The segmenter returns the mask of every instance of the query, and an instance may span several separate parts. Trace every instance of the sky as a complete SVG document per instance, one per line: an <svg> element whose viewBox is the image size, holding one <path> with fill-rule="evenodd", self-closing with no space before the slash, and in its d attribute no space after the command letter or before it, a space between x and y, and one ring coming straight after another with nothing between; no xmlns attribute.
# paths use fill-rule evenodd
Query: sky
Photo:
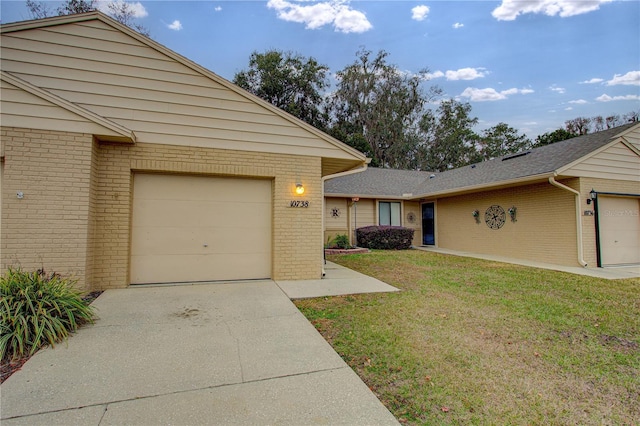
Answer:
<svg viewBox="0 0 640 426"><path fill-rule="evenodd" d="M210 1L142 0L130 2L139 23L149 30L154 40L229 80L238 72L247 69L251 53L275 49L312 57L331 68L331 81L336 85L335 73L356 61L356 52L363 47L375 53L382 50L389 53L388 62L410 75L428 68L430 80L423 82L425 89L435 84L443 90L443 99L453 98L472 105L471 115L479 119L477 132L503 122L534 139L538 135L563 127L565 121L578 117L605 116L640 111L640 1L596 0L501 0L489 1L319 0L240 0ZM5 23L31 19L25 1L0 0L0 20ZM53 12L61 2L45 2Z"/></svg>

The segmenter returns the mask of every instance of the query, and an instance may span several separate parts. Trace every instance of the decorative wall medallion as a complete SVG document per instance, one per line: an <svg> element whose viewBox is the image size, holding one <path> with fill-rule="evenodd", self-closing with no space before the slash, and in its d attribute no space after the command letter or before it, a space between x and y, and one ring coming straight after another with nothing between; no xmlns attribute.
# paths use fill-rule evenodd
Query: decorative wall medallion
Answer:
<svg viewBox="0 0 640 426"><path fill-rule="evenodd" d="M341 213L339 208L333 207L331 211L331 216L334 218L339 218Z"/></svg>
<svg viewBox="0 0 640 426"><path fill-rule="evenodd" d="M416 217L414 212L409 212L407 215L407 221L410 223L415 223Z"/></svg>
<svg viewBox="0 0 640 426"><path fill-rule="evenodd" d="M492 205L486 210L485 215L485 221L488 227L492 229L499 229L505 224L506 216L505 210L501 206L497 205Z"/></svg>

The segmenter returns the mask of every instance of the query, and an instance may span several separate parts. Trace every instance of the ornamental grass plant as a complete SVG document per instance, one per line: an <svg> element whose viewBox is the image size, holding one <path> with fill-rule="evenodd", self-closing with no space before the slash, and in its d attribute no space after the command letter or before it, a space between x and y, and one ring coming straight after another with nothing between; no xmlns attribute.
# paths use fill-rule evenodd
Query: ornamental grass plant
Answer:
<svg viewBox="0 0 640 426"><path fill-rule="evenodd" d="M95 314L93 307L83 300L80 291L75 288L76 281L66 278L54 273L48 275L43 271L30 272L10 268L0 279L0 357L3 362L31 356L40 348L48 344L53 346L67 338L69 334L76 331L81 324L93 322Z"/></svg>

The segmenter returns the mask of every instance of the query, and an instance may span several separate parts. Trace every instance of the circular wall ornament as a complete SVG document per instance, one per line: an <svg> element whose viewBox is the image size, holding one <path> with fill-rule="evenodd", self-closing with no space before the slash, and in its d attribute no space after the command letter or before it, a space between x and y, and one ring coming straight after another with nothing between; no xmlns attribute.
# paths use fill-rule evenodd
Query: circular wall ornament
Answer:
<svg viewBox="0 0 640 426"><path fill-rule="evenodd" d="M407 221L410 223L414 223L416 219L415 213L413 212L409 212L407 215Z"/></svg>
<svg viewBox="0 0 640 426"><path fill-rule="evenodd" d="M492 229L499 229L505 224L506 216L505 210L501 206L497 205L492 205L486 210L485 215L485 221L488 227Z"/></svg>

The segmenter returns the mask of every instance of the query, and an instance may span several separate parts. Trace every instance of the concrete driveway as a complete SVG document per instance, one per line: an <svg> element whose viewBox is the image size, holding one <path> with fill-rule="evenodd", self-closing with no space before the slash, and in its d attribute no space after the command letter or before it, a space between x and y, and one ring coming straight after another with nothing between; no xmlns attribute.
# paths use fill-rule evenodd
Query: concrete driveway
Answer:
<svg viewBox="0 0 640 426"><path fill-rule="evenodd" d="M273 280L234 283L132 288L106 291L94 303L100 319L92 326L84 327L65 344L41 350L1 386L2 426L25 424L103 425L212 424L397 424L396 420L295 307L280 287Z"/></svg>

